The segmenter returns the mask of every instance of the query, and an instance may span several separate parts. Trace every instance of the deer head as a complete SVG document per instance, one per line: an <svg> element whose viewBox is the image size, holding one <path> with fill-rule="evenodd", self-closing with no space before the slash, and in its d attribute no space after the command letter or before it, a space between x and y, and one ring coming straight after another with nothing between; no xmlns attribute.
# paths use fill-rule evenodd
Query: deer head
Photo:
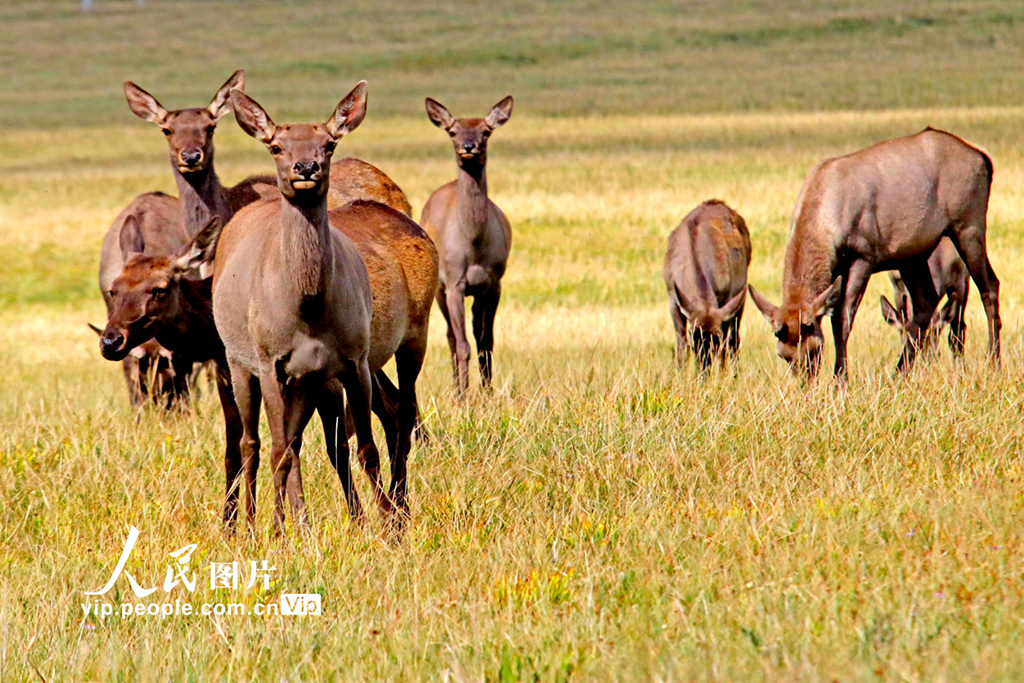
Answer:
<svg viewBox="0 0 1024 683"><path fill-rule="evenodd" d="M898 303L894 306L884 295L880 297L881 312L884 320L900 333L903 344L907 343L910 338L908 328L913 316L912 307L909 296L895 297ZM948 298L946 304L941 308L936 306L931 318L927 329L922 337L920 351L927 353L936 353L939 337L945 325L951 322L954 309L954 301Z"/></svg>
<svg viewBox="0 0 1024 683"><path fill-rule="evenodd" d="M137 116L160 126L168 142L172 165L183 174L200 172L209 167L213 157L213 136L218 120L231 110L229 94L233 88L244 89L244 71L238 70L222 85L206 108L196 108L168 111L151 95L130 81L124 83L125 94L130 108Z"/></svg>
<svg viewBox="0 0 1024 683"><path fill-rule="evenodd" d="M689 300L683 291L677 286L675 290L675 302L680 313L688 321L691 337L691 343L697 359L698 367L702 370L708 370L714 357L722 354L724 341L723 326L734 318L741 312L746 296L746 286L721 307L705 307Z"/></svg>
<svg viewBox="0 0 1024 683"><path fill-rule="evenodd" d="M749 292L755 304L771 327L776 338L778 355L786 361L794 373L813 381L820 369L823 344L822 318L831 313L835 306L839 304L843 294L843 283L840 275L832 284L810 301L799 301L780 308L772 304L751 286Z"/></svg>
<svg viewBox="0 0 1024 683"><path fill-rule="evenodd" d="M317 203L327 192L331 157L339 140L359 126L367 113L367 81L361 81L337 106L331 117L324 124L275 124L262 107L239 89L232 90L230 95L237 122L246 133L263 143L274 158L277 169L278 186L282 194L293 203Z"/></svg>
<svg viewBox="0 0 1024 683"><path fill-rule="evenodd" d="M448 133L453 144L459 167L486 164L487 141L492 132L509 120L513 107L513 97L507 96L494 106L485 118L463 118L455 119L445 107L432 98L426 98L426 108L428 116L435 125Z"/></svg>
<svg viewBox="0 0 1024 683"><path fill-rule="evenodd" d="M154 337L162 326L176 315L181 307L180 283L183 277L213 257L222 226L219 217L215 217L187 244L177 254L170 256L144 256L145 242L137 219L130 215L122 227L120 238L125 265L121 273L112 283L109 293L111 300L111 313L106 326L100 335L100 353L108 360L122 360L136 347Z"/></svg>

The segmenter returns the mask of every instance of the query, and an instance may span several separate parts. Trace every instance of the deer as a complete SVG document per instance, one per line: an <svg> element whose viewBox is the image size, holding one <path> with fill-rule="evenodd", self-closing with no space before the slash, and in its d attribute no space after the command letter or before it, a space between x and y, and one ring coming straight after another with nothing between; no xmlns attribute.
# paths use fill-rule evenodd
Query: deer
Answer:
<svg viewBox="0 0 1024 683"><path fill-rule="evenodd" d="M219 120L231 110L229 92L235 88L245 91L245 74L243 70L238 70L220 87L207 107L168 111L149 93L130 81L125 82L124 88L129 107L136 116L159 126L167 140L171 165L181 202L186 228L192 236L216 214L226 224L239 209L259 198L277 198L276 179L269 175L250 176L229 189L222 185L214 169L214 133ZM410 216L411 208L403 192L387 175L371 165L356 159L343 159L338 165L330 190L331 206L339 206L356 199L372 199L389 205Z"/></svg>
<svg viewBox="0 0 1024 683"><path fill-rule="evenodd" d="M676 357L680 366L685 365L691 346L695 353L695 363L700 374L706 374L716 357L724 369L727 359L734 362L737 358L740 344L740 324L746 299L747 271L751 256L751 246L748 229L742 217L721 200L713 199L704 202L690 212L669 236L663 272L663 277L670 301L670 314L676 334Z"/></svg>
<svg viewBox="0 0 1024 683"><path fill-rule="evenodd" d="M396 514L398 523L408 514L406 459L417 414L415 384L425 356L430 304L437 283L437 256L427 235L403 213L376 201L358 200L328 212L328 199L332 156L339 140L360 125L366 114L367 86L363 80L339 103L326 123L276 124L258 103L237 88L229 93L237 121L245 132L264 144L274 159L280 200L258 202L243 209L224 227L213 253L212 303L215 326L223 343L242 430L239 457L227 466L228 491L236 490L244 469L248 519L253 521L260 442L258 436L259 404L263 399L271 432L275 531L283 533L286 496L297 526L309 527L299 460L303 432L314 410L321 415L329 459L338 473L352 519L361 520L362 509L351 479L344 401L349 401L360 462L371 482L378 507L386 515ZM400 395L397 408L398 448L393 459L390 492L384 492L370 421L373 375L393 356L396 362ZM389 273L382 286L371 290L371 270ZM376 259L365 259L349 234L360 233L364 252L375 251Z"/></svg>
<svg viewBox="0 0 1024 683"><path fill-rule="evenodd" d="M426 98L426 114L435 125L448 133L454 147L458 172L457 179L440 187L429 198L422 211L421 224L437 246L440 262L439 280L436 299L447 325L447 338L451 356L454 383L458 394L464 396L469 384L469 344L466 331L465 298L472 295L473 331L476 343L481 382L485 389L491 387L494 338L494 321L501 295L501 280L505 272L512 242L511 226L506 216L488 196L486 173L488 139L492 132L507 122L512 114L513 100L509 95L493 107L485 118L454 118L448 109L432 98Z"/></svg>
<svg viewBox="0 0 1024 683"><path fill-rule="evenodd" d="M907 338L896 367L898 374L910 372L939 299L929 271L928 259L944 235L949 237L978 287L988 321L988 354L994 366L999 367L1001 322L998 303L999 282L989 260L986 245L987 211L993 172L992 160L984 150L953 134L928 127L918 134L886 141L842 157L825 160L812 169L799 194L784 260L783 303L777 307L750 286L749 293L778 340L777 352L797 374L813 381L820 367L823 342L821 319L830 314L836 350L834 376L843 382L847 371L847 344L853 322L871 273L897 268L909 291L914 316L907 323Z"/></svg>
<svg viewBox="0 0 1024 683"><path fill-rule="evenodd" d="M132 223L139 232L148 236L148 254L168 254L178 250L188 237L181 225L179 203L177 199L160 192L152 192L138 196L116 217L104 237L101 249L98 282L109 320L113 305L110 286L123 268L126 258L120 239L126 225ZM133 348L132 353L120 355L131 407L140 408L149 397L162 403L167 408L188 401L189 387L186 380L189 369L165 349L154 343ZM100 330L100 349L102 356L117 349L123 341L114 335L105 338ZM165 371L157 373L162 381L150 386L151 369L163 367Z"/></svg>
<svg viewBox="0 0 1024 683"><path fill-rule="evenodd" d="M940 300L945 296L946 302L944 306L936 308L922 342L922 351L933 351L944 326L949 325L948 342L954 358L958 360L962 359L966 335L965 308L969 290L970 273L949 237L943 237L928 259L928 265L933 284ZM880 300L883 319L900 333L906 343L907 326L912 316L912 307L908 289L898 271L890 271L889 276L893 289L893 304L883 295Z"/></svg>

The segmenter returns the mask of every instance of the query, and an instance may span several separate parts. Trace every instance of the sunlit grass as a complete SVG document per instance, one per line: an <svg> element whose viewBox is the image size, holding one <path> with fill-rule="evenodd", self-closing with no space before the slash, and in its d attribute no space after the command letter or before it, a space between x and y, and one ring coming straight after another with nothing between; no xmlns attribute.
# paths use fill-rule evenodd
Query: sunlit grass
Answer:
<svg viewBox="0 0 1024 683"><path fill-rule="evenodd" d="M0 73L9 80L0 97L0 647L0 680L452 681L679 680L1019 680L1023 671L1024 586L1021 337L1024 183L1019 46L1024 17L1012 2L860 2L837 8L809 2L760 3L630 6L451 4L191 3L100 1L92 18L55 3L20 0L0 8ZM307 430L302 468L313 525L309 535L272 539L268 435L264 427L256 534L226 539L221 533L223 423L215 397L206 392L185 413L131 412L118 365L101 360L87 323L104 319L95 281L100 240L118 210L141 191L175 192L160 131L130 115L120 96L120 80L134 78L172 107L201 102L239 65L250 70L247 89L276 117L325 117L359 77L371 78L370 116L340 149L380 166L406 190L417 214L432 190L455 175L450 144L421 112L423 94L436 95L459 115L481 115L508 90L516 97L515 115L490 143L490 193L511 218L516 236L497 322L495 391L454 401L442 318L435 312L419 397L432 439L415 447L410 465L411 522L402 542L390 542L374 509L363 527L352 525L316 419ZM790 212L800 185L813 163L926 125L947 128L989 149L997 167L989 215L989 254L1003 283L1004 367L993 373L985 357L985 324L975 289L969 300L967 358L956 366L946 349L907 379L892 376L900 341L877 312L885 277L872 281L851 338L849 384L805 387L790 377L756 308L747 306L739 364L702 382L674 365L672 332L660 273L667 234L694 205L712 196L724 199L747 219L754 248L749 281L777 301ZM161 582L170 550L196 542L199 579L192 603L224 599L209 590L205 563L267 559L279 570L266 596L240 591L231 600L276 600L281 593L321 593L322 617L84 618L79 604L109 575L131 524L143 531L128 568L147 585ZM227 184L269 169L270 159L228 117L217 131L217 168ZM174 15L179 38L151 19ZM111 602L133 598L123 578ZM356 473L363 504L370 502L367 480Z"/></svg>

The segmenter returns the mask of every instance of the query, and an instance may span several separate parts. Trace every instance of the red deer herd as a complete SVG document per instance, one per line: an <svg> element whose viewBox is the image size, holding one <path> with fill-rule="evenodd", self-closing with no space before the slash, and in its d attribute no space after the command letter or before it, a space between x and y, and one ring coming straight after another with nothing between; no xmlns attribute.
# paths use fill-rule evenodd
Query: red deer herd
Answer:
<svg viewBox="0 0 1024 683"><path fill-rule="evenodd" d="M244 72L236 71L205 107L170 111L133 82L124 84L129 107L138 117L158 125L167 140L178 199L157 192L140 195L119 214L103 239L98 277L109 319L99 338L103 357L122 362L131 404L140 407L149 397L167 406L187 401L197 370L206 365L214 376L225 420L225 527L234 529L242 502L248 525L255 521L261 402L270 427L275 531L282 532L287 504L298 527L308 527L300 460L303 433L315 410L321 417L329 459L339 475L351 517L362 517L349 466L349 437L355 432L358 461L372 483L376 504L398 530L409 515L407 464L414 434L421 433L415 385L426 355L430 308L434 300L445 320L456 394L464 397L470 385L465 299L472 296L472 322L482 385L493 383L494 322L512 241L511 222L487 194L487 140L512 117L513 99L506 96L483 118L456 118L435 99L426 98L427 117L451 137L458 177L433 192L416 224L406 195L385 173L361 160L332 158L340 140L359 126L367 112L367 83L359 82L323 123L277 123L244 90ZM680 365L693 349L700 375L737 359L741 322L747 292L777 337L777 351L796 374L812 380L819 371L824 343L821 319L830 314L837 379L846 378L848 337L869 278L876 271L891 271L894 301L881 297L882 317L902 334L903 349L896 369L909 372L919 351L933 350L946 324L954 357L963 356L968 278L975 279L988 320L989 354L997 365L1000 351L999 284L986 253L986 220L993 166L986 152L953 134L931 129L820 163L812 170L798 196L783 266L782 303L777 307L746 282L752 246L745 219L721 200L708 200L689 213L669 237L663 272ZM225 189L214 170L214 131L229 111L243 130L265 146L276 170ZM390 485L385 488L370 419L371 412L382 422L391 464ZM398 387L381 368L394 358Z"/></svg>

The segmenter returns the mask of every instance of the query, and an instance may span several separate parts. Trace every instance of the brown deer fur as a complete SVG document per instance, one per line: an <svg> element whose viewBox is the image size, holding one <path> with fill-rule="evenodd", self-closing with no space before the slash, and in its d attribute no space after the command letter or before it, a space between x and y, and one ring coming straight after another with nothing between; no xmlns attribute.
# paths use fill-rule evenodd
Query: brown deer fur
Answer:
<svg viewBox="0 0 1024 683"><path fill-rule="evenodd" d="M489 388L492 378L493 330L495 314L500 301L501 285L511 247L512 235L510 224L503 212L488 198L486 172L488 140L492 132L507 121L512 113L513 99L507 97L493 107L486 118L454 118L444 106L429 97L425 102L428 116L434 124L448 133L455 149L458 172L457 180L442 186L431 195L422 211L421 223L436 245L439 253L440 273L436 297L438 305L447 322L447 334L456 388L461 395L468 387L468 364L470 349L466 333L465 297L473 296L473 330L476 341L482 385Z"/></svg>
<svg viewBox="0 0 1024 683"><path fill-rule="evenodd" d="M739 329L746 295L747 271L751 256L751 246L748 230L742 217L720 200L709 200L692 210L669 236L663 276L670 301L670 312L677 338L677 361L684 364L691 346L694 350L698 369L706 372L716 356L724 367L727 357L733 360L737 357L740 343Z"/></svg>
<svg viewBox="0 0 1024 683"><path fill-rule="evenodd" d="M237 89L231 93L237 119L245 131L265 144L277 162L278 187L285 201L263 201L242 210L225 228L216 249L213 299L215 322L226 347L234 391L243 422L242 457L232 476L239 477L243 466L249 495L248 516L253 519L259 444L256 429L261 393L266 403L273 441L272 463L275 486L275 521L282 526L286 491L297 521L305 524L306 517L298 455L303 430L314 408L321 413L329 455L341 479L351 513L358 518L361 508L350 479L342 387L352 407L361 463L372 481L380 508L407 511L405 463L416 413L415 382L425 354L429 305L436 269L432 245L419 228L400 212L375 202L354 202L328 213L326 196L335 141L355 128L365 115L366 89L362 82L340 104L326 124L274 124L260 106ZM399 374L399 447L392 463L391 496L386 496L380 483L379 459L370 428L371 358L375 371L394 354ZM351 239L343 232L361 232L369 236L362 249L379 250L377 259L365 258L380 284L371 296L369 267ZM386 251L390 236L394 252Z"/></svg>
<svg viewBox="0 0 1024 683"><path fill-rule="evenodd" d="M782 306L776 307L751 287L749 293L778 338L778 352L794 370L813 378L820 367L823 315L831 313L836 349L835 376L845 378L848 335L871 273L897 268L910 292L914 312L897 369L904 372L910 369L939 299L928 270L928 259L944 235L950 237L978 286L988 320L990 357L998 365L1000 349L999 284L986 252L986 218L993 168L988 154L955 135L929 128L915 135L890 140L851 154L822 162L812 170L800 193L793 217L784 265Z"/></svg>
<svg viewBox="0 0 1024 683"><path fill-rule="evenodd" d="M135 222L146 241L146 252L149 256L175 253L189 238L181 224L180 204L177 198L158 192L139 195L116 217L104 237L101 249L98 281L109 319L112 309L111 285L123 269L125 259L121 249L121 236L126 222ZM183 363L170 357L155 342L138 348L134 353L124 356L121 362L132 407L141 406L150 393L167 406L185 398L188 392L187 373ZM149 369L172 363L174 367L173 379L168 371L161 376L172 381L162 381L159 385L150 387ZM108 348L117 347L116 334L105 343L101 332L100 348L102 353Z"/></svg>

